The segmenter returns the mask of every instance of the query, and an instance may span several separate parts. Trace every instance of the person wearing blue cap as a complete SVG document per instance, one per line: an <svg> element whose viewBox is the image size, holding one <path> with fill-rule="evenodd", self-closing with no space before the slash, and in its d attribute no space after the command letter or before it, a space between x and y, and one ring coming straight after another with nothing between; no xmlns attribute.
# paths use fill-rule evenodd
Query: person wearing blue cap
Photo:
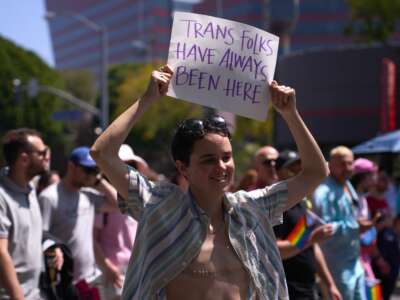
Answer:
<svg viewBox="0 0 400 300"><path fill-rule="evenodd" d="M90 284L99 276L96 266L93 248L93 230L95 211L111 212L117 210L117 194L115 190L106 180L99 176L97 167L95 162L90 155L88 147L78 147L73 150L70 155L66 174L62 181L47 188L42 192L39 198L43 220L43 229L52 237L68 246L74 259L74 267L73 282L76 283L83 280Z"/></svg>

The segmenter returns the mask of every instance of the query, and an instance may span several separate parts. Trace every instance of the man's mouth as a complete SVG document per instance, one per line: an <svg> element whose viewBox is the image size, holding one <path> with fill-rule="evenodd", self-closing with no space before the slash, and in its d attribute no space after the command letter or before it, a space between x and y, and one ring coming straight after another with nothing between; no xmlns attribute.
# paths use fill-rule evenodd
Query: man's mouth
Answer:
<svg viewBox="0 0 400 300"><path fill-rule="evenodd" d="M211 177L211 179L221 183L226 182L228 178L228 174L226 173L222 174L218 176L215 176Z"/></svg>

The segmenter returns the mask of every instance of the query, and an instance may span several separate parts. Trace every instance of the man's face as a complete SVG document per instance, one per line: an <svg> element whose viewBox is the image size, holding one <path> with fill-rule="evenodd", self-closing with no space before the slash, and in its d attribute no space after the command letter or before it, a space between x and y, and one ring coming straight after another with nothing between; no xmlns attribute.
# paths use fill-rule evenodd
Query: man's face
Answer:
<svg viewBox="0 0 400 300"><path fill-rule="evenodd" d="M332 177L338 181L338 182L343 183L348 179L351 177L353 170L353 162L354 158L352 154L345 154L343 155L335 155L331 157L329 164L331 175Z"/></svg>
<svg viewBox="0 0 400 300"><path fill-rule="evenodd" d="M182 173L188 180L190 187L194 190L199 191L204 194L210 193L210 195L221 194L229 189L231 182L232 184L235 169L231 144L228 138L214 133L209 133L202 138L202 139L195 142L190 159L189 165L184 167L184 171Z"/></svg>
<svg viewBox="0 0 400 300"><path fill-rule="evenodd" d="M364 179L360 184L362 184L362 188L365 192L369 192L376 184L378 176L377 177L377 172L371 172L366 175Z"/></svg>
<svg viewBox="0 0 400 300"><path fill-rule="evenodd" d="M97 168L90 168L78 165L75 164L71 162L72 166L72 173L73 171L72 181L73 185L77 188L94 185L98 172Z"/></svg>
<svg viewBox="0 0 400 300"><path fill-rule="evenodd" d="M258 173L258 177L260 182L266 185L270 185L278 180L275 164L279 154L275 148L267 146L262 149L256 156L256 169Z"/></svg>
<svg viewBox="0 0 400 300"><path fill-rule="evenodd" d="M48 147L46 146L41 138L37 136L28 136L28 142L30 143L31 147L30 151L28 152L29 160L27 168L28 177L31 178L45 171L47 164L46 156L48 151Z"/></svg>
<svg viewBox="0 0 400 300"><path fill-rule="evenodd" d="M297 175L301 170L301 161L299 160L295 162L286 167L282 168L281 169L277 171L279 179L280 180L285 180Z"/></svg>
<svg viewBox="0 0 400 300"><path fill-rule="evenodd" d="M47 150L44 160L45 160L45 168L46 170L50 170L51 154L51 150L52 149L48 148L48 152Z"/></svg>
<svg viewBox="0 0 400 300"><path fill-rule="evenodd" d="M383 193L388 189L389 185L389 179L387 173L383 171L379 171L378 173L376 185L376 188L378 192Z"/></svg>

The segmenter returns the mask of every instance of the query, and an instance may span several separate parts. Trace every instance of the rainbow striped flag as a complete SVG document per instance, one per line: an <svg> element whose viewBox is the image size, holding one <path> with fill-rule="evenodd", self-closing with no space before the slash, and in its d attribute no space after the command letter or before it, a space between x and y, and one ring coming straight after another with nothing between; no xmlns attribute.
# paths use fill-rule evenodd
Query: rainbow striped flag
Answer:
<svg viewBox="0 0 400 300"><path fill-rule="evenodd" d="M368 281L367 279L366 286L367 300L383 300L380 283L378 281L374 282Z"/></svg>
<svg viewBox="0 0 400 300"><path fill-rule="evenodd" d="M308 240L310 236L311 232L310 228L308 228L307 223L307 219L305 215L299 219L299 220L289 235L287 239L288 239L290 243L300 249L304 247Z"/></svg>

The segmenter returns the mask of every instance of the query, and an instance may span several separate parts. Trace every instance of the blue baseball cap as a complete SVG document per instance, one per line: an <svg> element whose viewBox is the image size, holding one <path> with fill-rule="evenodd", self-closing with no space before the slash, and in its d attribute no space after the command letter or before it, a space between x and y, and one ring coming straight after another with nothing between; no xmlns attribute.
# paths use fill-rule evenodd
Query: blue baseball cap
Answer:
<svg viewBox="0 0 400 300"><path fill-rule="evenodd" d="M80 166L91 168L95 168L96 167L96 163L92 158L90 155L90 151L89 147L83 146L82 147L78 147L73 150L70 155L69 160L76 164Z"/></svg>

